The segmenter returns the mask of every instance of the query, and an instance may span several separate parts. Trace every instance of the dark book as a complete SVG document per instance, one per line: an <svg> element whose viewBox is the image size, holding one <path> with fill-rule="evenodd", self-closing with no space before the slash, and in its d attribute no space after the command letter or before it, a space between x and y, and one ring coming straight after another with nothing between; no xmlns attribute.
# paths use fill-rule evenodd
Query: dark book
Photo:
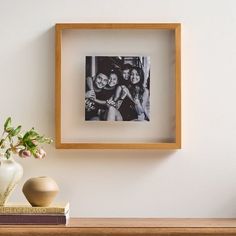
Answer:
<svg viewBox="0 0 236 236"><path fill-rule="evenodd" d="M11 214L7 215L5 214L1 214L0 217L0 225L16 225L20 224L29 225L35 224L36 225L66 225L69 218L69 214L64 214L66 215L61 214L55 215L31 214Z"/></svg>

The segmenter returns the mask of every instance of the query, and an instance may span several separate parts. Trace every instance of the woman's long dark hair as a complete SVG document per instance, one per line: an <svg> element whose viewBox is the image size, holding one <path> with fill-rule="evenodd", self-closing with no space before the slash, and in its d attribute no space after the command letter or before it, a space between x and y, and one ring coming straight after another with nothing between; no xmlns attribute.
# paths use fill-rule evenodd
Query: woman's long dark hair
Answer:
<svg viewBox="0 0 236 236"><path fill-rule="evenodd" d="M138 73L140 77L140 81L136 84L132 84L130 81L130 92L133 98L137 95L138 95L138 97L142 102L143 96L143 94L145 90L144 87L144 73L142 68L138 67L132 67L130 71L130 75L132 71L132 70L136 70Z"/></svg>

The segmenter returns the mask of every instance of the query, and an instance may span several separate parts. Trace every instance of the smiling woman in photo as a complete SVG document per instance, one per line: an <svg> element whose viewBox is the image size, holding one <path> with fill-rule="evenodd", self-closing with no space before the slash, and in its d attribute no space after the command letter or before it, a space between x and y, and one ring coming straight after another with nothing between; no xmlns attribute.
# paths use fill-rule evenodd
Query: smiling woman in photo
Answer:
<svg viewBox="0 0 236 236"><path fill-rule="evenodd" d="M147 88L144 87L144 73L142 69L138 67L134 67L131 69L130 76L130 83L131 85L129 90L130 90L131 95L134 102L134 108L136 112L137 116L136 120L149 120L149 115L147 111L147 105L149 96L149 92Z"/></svg>

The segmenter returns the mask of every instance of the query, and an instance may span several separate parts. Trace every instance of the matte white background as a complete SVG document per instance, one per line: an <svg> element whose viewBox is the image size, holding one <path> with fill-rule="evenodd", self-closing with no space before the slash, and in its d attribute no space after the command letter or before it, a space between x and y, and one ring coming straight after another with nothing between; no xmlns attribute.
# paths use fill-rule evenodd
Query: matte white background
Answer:
<svg viewBox="0 0 236 236"><path fill-rule="evenodd" d="M47 147L48 157L44 160L21 160L25 173L24 178L12 196L10 201L25 201L21 188L25 180L34 176L49 175L56 180L61 189L56 201L68 200L71 204L71 215L82 217L236 217L236 151L235 147L236 127L235 93L236 85L236 16L235 12L236 4L234 0L136 0L44 0L40 1L26 0L0 0L0 86L0 123L8 116L12 116L16 124L21 123L26 129L34 126L41 132L53 137L54 133L54 23L59 22L182 22L182 93L183 149L178 151L102 151L56 150L53 146Z"/></svg>
<svg viewBox="0 0 236 236"><path fill-rule="evenodd" d="M68 143L79 142L121 142L125 143L129 142L133 143L138 142L173 142L175 137L175 85L174 81L175 65L175 41L174 30L65 30L62 34L62 61L61 65L62 75L61 81L62 86L61 109L61 130L62 142ZM85 121L84 101L85 93L85 56L94 54L99 55L148 55L151 61L150 82L151 87L150 96L150 122L91 122Z"/></svg>

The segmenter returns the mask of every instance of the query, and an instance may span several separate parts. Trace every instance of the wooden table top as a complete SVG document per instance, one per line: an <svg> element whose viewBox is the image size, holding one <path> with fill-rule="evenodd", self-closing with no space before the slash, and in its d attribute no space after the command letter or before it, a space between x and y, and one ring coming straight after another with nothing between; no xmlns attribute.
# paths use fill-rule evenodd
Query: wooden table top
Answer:
<svg viewBox="0 0 236 236"><path fill-rule="evenodd" d="M67 227L87 227L91 228L92 227L113 228L140 227L144 228L169 227L175 227L179 228L188 227L199 227L203 228L210 227L232 227L232 228L236 227L236 218L216 218L212 219L208 218L71 218Z"/></svg>
<svg viewBox="0 0 236 236"><path fill-rule="evenodd" d="M170 218L166 219L160 218L71 218L67 226L61 225L0 225L0 236L35 236L33 235L42 236L100 236L122 236L146 236L150 235L154 236L184 236L190 235L201 236L210 236L214 235L223 236L227 235L236 236L236 219L224 218L208 219L210 218L204 219L200 218L196 219Z"/></svg>
<svg viewBox="0 0 236 236"><path fill-rule="evenodd" d="M192 228L190 227L199 228L203 228L216 227L220 228L224 227L231 228L236 228L236 218L70 218L68 223L65 227L65 225L0 225L0 228L13 227L50 227L79 228L164 228L187 228L185 227Z"/></svg>

